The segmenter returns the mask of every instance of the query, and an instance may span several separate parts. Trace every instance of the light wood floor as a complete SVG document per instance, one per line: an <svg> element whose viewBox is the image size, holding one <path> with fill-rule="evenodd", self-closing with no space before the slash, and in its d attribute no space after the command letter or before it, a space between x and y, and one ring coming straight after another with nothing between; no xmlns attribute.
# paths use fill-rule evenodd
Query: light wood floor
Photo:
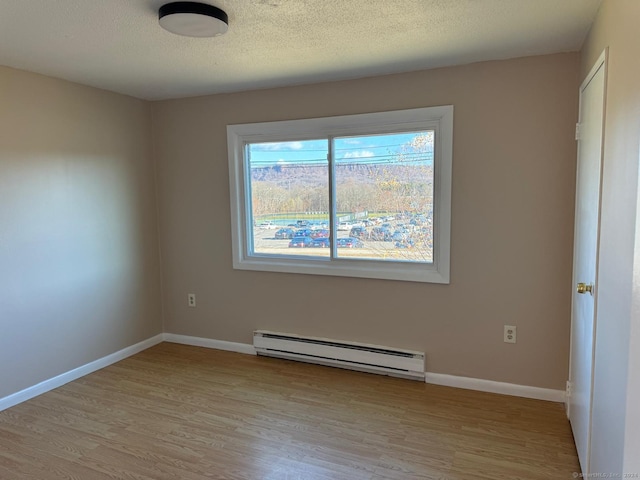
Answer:
<svg viewBox="0 0 640 480"><path fill-rule="evenodd" d="M301 480L372 479L572 479L579 466L569 426L561 404L428 385L418 382L279 360L165 343L0 413L0 479L129 479L142 480L246 479Z"/></svg>

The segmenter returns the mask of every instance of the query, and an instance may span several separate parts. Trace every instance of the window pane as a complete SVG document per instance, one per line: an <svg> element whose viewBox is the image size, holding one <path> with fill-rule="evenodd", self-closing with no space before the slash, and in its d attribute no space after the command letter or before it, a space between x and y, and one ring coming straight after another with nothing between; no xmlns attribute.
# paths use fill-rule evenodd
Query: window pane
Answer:
<svg viewBox="0 0 640 480"><path fill-rule="evenodd" d="M433 174L434 130L416 132L362 136L341 137L334 140L336 206L337 256L341 258L369 259L429 263L433 263Z"/></svg>
<svg viewBox="0 0 640 480"><path fill-rule="evenodd" d="M328 140L322 139L286 142L252 143L247 145L247 153L250 170L250 196L252 221L249 230L253 254L268 255L299 255L319 257L330 257L329 233Z"/></svg>

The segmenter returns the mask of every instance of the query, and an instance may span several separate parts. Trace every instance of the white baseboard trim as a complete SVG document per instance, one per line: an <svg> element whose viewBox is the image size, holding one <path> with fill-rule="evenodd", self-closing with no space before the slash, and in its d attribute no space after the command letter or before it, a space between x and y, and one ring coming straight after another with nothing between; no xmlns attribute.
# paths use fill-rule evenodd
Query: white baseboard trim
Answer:
<svg viewBox="0 0 640 480"><path fill-rule="evenodd" d="M547 389L473 378L426 372L425 377L426 383L500 394L557 402L565 402L565 391L559 390ZM215 349L245 354L256 355L256 351L253 345L206 338L164 333L164 341L168 342Z"/></svg>
<svg viewBox="0 0 640 480"><path fill-rule="evenodd" d="M565 401L565 392L561 390L556 390L506 383L480 379L427 372L425 375L425 382L431 384L460 388L479 391L493 393L515 396L561 403Z"/></svg>
<svg viewBox="0 0 640 480"><path fill-rule="evenodd" d="M111 354L82 366L0 399L0 412L23 402L129 357L164 341L168 342L228 351L252 355L256 355L254 345L197 337L166 333L160 334ZM520 385L466 377L426 372L425 377L425 383L486 392L557 402L565 402L565 391Z"/></svg>
<svg viewBox="0 0 640 480"><path fill-rule="evenodd" d="M189 336L166 333L162 336L166 342L202 347L228 351L245 354L256 355L255 348L250 344L231 342L206 338Z"/></svg>
<svg viewBox="0 0 640 480"><path fill-rule="evenodd" d="M3 398L0 398L0 411L4 410L61 386L72 381L94 372L131 356L160 343L163 341L163 335L159 334L155 336L84 365L32 386Z"/></svg>
<svg viewBox="0 0 640 480"><path fill-rule="evenodd" d="M559 390L547 389L473 378L426 372L425 377L426 383L500 394L557 402L565 402L565 391ZM199 337L165 333L164 340L168 342L215 349L247 354L256 355L255 348L250 344L231 342Z"/></svg>

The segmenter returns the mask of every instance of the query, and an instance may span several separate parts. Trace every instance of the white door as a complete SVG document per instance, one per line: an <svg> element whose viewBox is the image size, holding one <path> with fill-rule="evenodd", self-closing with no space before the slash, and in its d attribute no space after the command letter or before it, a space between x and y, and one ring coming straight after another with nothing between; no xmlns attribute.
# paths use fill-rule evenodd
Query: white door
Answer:
<svg viewBox="0 0 640 480"><path fill-rule="evenodd" d="M596 319L595 312L595 305L597 297L597 266L599 235L600 183L602 160L603 126L606 71L605 52L601 57L583 83L580 89L580 104L579 123L577 131L578 147L575 223L572 316L570 379L569 416L580 462L583 473L589 473L591 421Z"/></svg>

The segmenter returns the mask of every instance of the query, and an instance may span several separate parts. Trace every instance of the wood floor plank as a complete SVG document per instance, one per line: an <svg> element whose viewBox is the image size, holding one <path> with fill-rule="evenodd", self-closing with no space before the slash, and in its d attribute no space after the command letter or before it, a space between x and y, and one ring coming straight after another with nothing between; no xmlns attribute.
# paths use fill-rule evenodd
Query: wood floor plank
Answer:
<svg viewBox="0 0 640 480"><path fill-rule="evenodd" d="M456 480L479 479L571 479L579 467L571 432L561 404L463 390L357 372L168 343L164 343L0 413L0 478L9 480L26 478L49 479L227 480L282 479L326 480L437 479Z"/></svg>

